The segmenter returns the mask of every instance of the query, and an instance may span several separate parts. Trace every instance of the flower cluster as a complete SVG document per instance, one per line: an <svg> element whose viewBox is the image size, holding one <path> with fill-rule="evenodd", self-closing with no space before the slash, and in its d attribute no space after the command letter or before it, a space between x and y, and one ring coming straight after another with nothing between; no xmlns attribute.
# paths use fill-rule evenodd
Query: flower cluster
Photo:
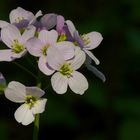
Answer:
<svg viewBox="0 0 140 140"><path fill-rule="evenodd" d="M63 16L56 14L49 13L44 15L39 11L34 15L32 12L24 10L25 9L19 7L11 11L9 15L10 23L0 20L0 27L1 31L0 38L3 43L9 48L7 49L0 49L0 61L5 61L10 62L20 58L24 56L28 53L33 56L37 57L38 67L41 72L45 75L48 76L52 75L51 80L52 87L55 92L59 94L63 94L66 93L68 86L74 93L82 95L88 88L88 82L84 75L77 70L84 65L98 77L104 81L105 81L104 75L93 66L91 64L91 60L93 60L97 66L100 62L94 55L94 54L90 51L99 46L103 38L99 32L91 32L86 34L80 35L71 20L65 20ZM26 87L20 83L12 81L14 82L10 82L5 90L5 96L11 101L20 103L24 103L15 113L16 120L24 125L31 123L34 119L34 114L41 113L43 112L45 107L46 99L39 99L44 93L42 90L36 87Z"/></svg>

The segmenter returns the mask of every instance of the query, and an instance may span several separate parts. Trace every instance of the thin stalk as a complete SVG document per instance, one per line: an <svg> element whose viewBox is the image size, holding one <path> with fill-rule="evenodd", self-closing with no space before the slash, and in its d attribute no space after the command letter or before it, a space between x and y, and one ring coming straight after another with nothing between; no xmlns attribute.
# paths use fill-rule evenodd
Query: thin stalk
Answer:
<svg viewBox="0 0 140 140"><path fill-rule="evenodd" d="M39 128L39 116L40 118L39 114L36 114L35 116L34 127L33 136L33 140L38 140Z"/></svg>
<svg viewBox="0 0 140 140"><path fill-rule="evenodd" d="M13 63L23 70L25 71L32 76L37 79L37 76L30 71L28 69L21 65L15 62L13 62Z"/></svg>
<svg viewBox="0 0 140 140"><path fill-rule="evenodd" d="M39 125L40 121L39 120L40 116L41 115L37 114L35 116L34 126L33 135L33 140L38 140L39 130ZM40 78L38 75L37 83L37 87L41 88L41 83L39 78Z"/></svg>

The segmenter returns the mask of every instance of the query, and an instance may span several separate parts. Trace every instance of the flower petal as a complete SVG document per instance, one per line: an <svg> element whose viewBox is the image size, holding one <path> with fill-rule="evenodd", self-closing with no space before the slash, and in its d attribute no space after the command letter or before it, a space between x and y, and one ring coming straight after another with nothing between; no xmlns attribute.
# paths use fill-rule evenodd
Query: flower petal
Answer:
<svg viewBox="0 0 140 140"><path fill-rule="evenodd" d="M85 51L83 51L79 49L79 51L77 48L75 58L72 60L71 65L75 70L79 69L85 61L86 60L86 56L84 52ZM78 51L77 52L77 50L78 50Z"/></svg>
<svg viewBox="0 0 140 140"><path fill-rule="evenodd" d="M49 75L53 74L55 70L54 70L50 67L49 66L47 62L47 58L45 56L41 56L39 59L38 66L41 72L42 72L46 75Z"/></svg>
<svg viewBox="0 0 140 140"><path fill-rule="evenodd" d="M40 9L33 18L34 19L30 20L29 24L31 24L35 23L36 19L41 16L42 16L42 11Z"/></svg>
<svg viewBox="0 0 140 140"><path fill-rule="evenodd" d="M9 25L7 26L3 28L2 27L1 34L1 38L4 43L10 48L11 48L11 44L12 45L14 40L18 40L21 36L20 32L17 27L16 27L13 25Z"/></svg>
<svg viewBox="0 0 140 140"><path fill-rule="evenodd" d="M32 112L27 104L24 104L20 106L16 111L14 115L17 122L24 124L22 125L27 125L33 122L34 120L34 114L33 116Z"/></svg>
<svg viewBox="0 0 140 140"><path fill-rule="evenodd" d="M39 10L35 15L36 19L37 18L43 15L41 10Z"/></svg>
<svg viewBox="0 0 140 140"><path fill-rule="evenodd" d="M79 36L79 32L77 31L75 31L74 34L74 38L75 40L82 49L84 46L84 42L80 35Z"/></svg>
<svg viewBox="0 0 140 140"><path fill-rule="evenodd" d="M1 20L0 21L0 28L2 28L8 26L10 24L8 22Z"/></svg>
<svg viewBox="0 0 140 140"><path fill-rule="evenodd" d="M66 60L70 59L74 57L74 49L75 47L73 43L68 41L64 41L62 42L58 42L55 46L63 53L64 57L65 61Z"/></svg>
<svg viewBox="0 0 140 140"><path fill-rule="evenodd" d="M89 57L97 64L95 65L99 65L100 63L100 61L94 56L92 52L84 49L84 50Z"/></svg>
<svg viewBox="0 0 140 140"><path fill-rule="evenodd" d="M88 82L84 75L76 71L75 71L71 74L73 75L69 78L68 83L70 88L74 93L82 95L83 93L84 95L84 93L88 88Z"/></svg>
<svg viewBox="0 0 140 140"><path fill-rule="evenodd" d="M14 102L21 103L25 101L26 97L26 90L24 85L18 82L14 81L13 81L9 83L7 88L6 88L4 92L5 92L5 94L6 98Z"/></svg>
<svg viewBox="0 0 140 140"><path fill-rule="evenodd" d="M75 30L76 32L76 29L72 21L68 20L67 19L66 23L71 34L73 37Z"/></svg>
<svg viewBox="0 0 140 140"><path fill-rule="evenodd" d="M31 95L37 98L38 98L42 97L45 93L43 90L37 87L26 87L26 95Z"/></svg>
<svg viewBox="0 0 140 140"><path fill-rule="evenodd" d="M59 52L61 51L59 50L55 47L50 47L49 49L48 47L47 55L47 59L49 66L53 68L55 70L59 70L61 66L65 63L65 61L63 57L63 53Z"/></svg>
<svg viewBox="0 0 140 140"><path fill-rule="evenodd" d="M32 108L31 111L32 109L33 114L43 113L45 111L45 107L47 100L48 99L41 99L39 100L38 100Z"/></svg>
<svg viewBox="0 0 140 140"><path fill-rule="evenodd" d="M24 32L22 35L21 40L20 38L20 42L23 44L27 42L25 41L27 41L33 37L34 37L35 32L36 28L33 26L29 26Z"/></svg>
<svg viewBox="0 0 140 140"><path fill-rule="evenodd" d="M0 61L6 61L10 62L11 61L15 59L13 57L12 59L12 54L13 54L11 50L12 49L7 49L5 50L0 50Z"/></svg>
<svg viewBox="0 0 140 140"><path fill-rule="evenodd" d="M42 55L42 50L41 50L43 46L43 44L39 39L34 37L34 38L29 39L25 45L29 53L34 56L39 57Z"/></svg>
<svg viewBox="0 0 140 140"><path fill-rule="evenodd" d="M67 91L68 81L68 80L66 76L64 76L58 72L56 72L51 78L51 83L53 88L55 92L59 94L63 94Z"/></svg>
<svg viewBox="0 0 140 140"><path fill-rule="evenodd" d="M86 33L85 38L86 38L91 42L87 45L86 49L88 50L91 50L97 47L98 45L99 47L99 45L103 39L102 35L98 32L91 32L87 34Z"/></svg>
<svg viewBox="0 0 140 140"><path fill-rule="evenodd" d="M58 33L54 30L49 31L45 30L41 30L43 31L40 31L38 39L39 38L44 44L48 45L46 44L53 45L55 43L56 43L58 37Z"/></svg>

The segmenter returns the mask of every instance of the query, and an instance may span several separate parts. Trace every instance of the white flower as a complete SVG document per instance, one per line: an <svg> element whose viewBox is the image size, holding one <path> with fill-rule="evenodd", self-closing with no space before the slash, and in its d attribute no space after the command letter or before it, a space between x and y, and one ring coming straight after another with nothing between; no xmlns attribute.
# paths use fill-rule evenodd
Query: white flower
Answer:
<svg viewBox="0 0 140 140"><path fill-rule="evenodd" d="M99 61L90 50L92 50L99 46L99 45L102 41L103 39L102 35L98 32L96 32L96 31L85 34L81 36L80 36L73 23L71 22L73 21L67 20L66 23L71 34L75 41L88 56L93 60L94 60L97 65L100 63Z"/></svg>
<svg viewBox="0 0 140 140"><path fill-rule="evenodd" d="M54 30L49 31L45 30L41 30L39 33L39 34L38 38L35 37L29 40L28 41L26 44L28 52L32 55L38 57L39 57L38 68L39 66L40 72L41 70L44 74L49 75L50 75L55 72L54 71L48 64L48 61L46 57L47 56L47 52L48 48L53 47L57 48L63 52L64 52L64 56L66 60L69 59L71 59L74 55L74 47L73 43L66 41L61 42L57 42L58 37L58 33Z"/></svg>
<svg viewBox="0 0 140 140"><path fill-rule="evenodd" d="M27 40L34 36L35 32L35 27L33 26L28 27L24 32L25 33L21 34L17 27L16 27L13 25L9 25L7 26L3 28L2 27L1 33L1 37L2 41L10 48L5 50L0 50L0 61L11 61L17 58L20 58L21 57L27 52L25 44L26 44Z"/></svg>
<svg viewBox="0 0 140 140"><path fill-rule="evenodd" d="M17 122L24 124L22 125L27 125L33 122L35 118L35 114L42 113L44 112L45 108L45 106L47 99L43 98L40 98L44 95L44 91L37 87L26 87L22 84L18 82L14 81L13 81L9 83L7 88L5 90L5 94L6 98L7 98L12 101L16 103L23 103L16 111L14 115Z"/></svg>
<svg viewBox="0 0 140 140"><path fill-rule="evenodd" d="M102 35L98 32L91 32L87 34L85 34L81 36L84 42L83 50L91 59L92 57L92 61L93 59L97 65L100 63L99 61L90 50L94 49L99 46L99 45L103 39Z"/></svg>
<svg viewBox="0 0 140 140"><path fill-rule="evenodd" d="M35 16L32 12L31 12L24 9L20 7L16 7L18 8L12 10L9 15L11 25L12 24L14 24L19 23L23 21L27 21L29 25L35 22L37 17L41 16L42 14L42 12L40 11L37 12ZM1 20L0 21L0 28L2 28L8 25L9 25L9 23L5 21Z"/></svg>
<svg viewBox="0 0 140 140"><path fill-rule="evenodd" d="M47 54L48 63L53 69L57 71L52 77L51 80L52 86L55 91L59 94L62 94L66 92L69 84L70 89L75 93L82 95L88 88L88 83L86 78L80 72L76 71L76 70L80 68L83 63L85 62L85 57L86 59L85 53L79 49L76 49L75 58L69 61L66 61L64 58L63 54L60 50L52 48L51 48L48 49L48 56Z"/></svg>

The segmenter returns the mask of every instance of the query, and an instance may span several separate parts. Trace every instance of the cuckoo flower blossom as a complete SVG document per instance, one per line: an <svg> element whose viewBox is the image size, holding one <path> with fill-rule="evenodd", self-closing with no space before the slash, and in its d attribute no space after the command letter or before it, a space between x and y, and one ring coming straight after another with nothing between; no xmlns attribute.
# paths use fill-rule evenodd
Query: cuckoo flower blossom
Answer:
<svg viewBox="0 0 140 140"><path fill-rule="evenodd" d="M51 78L51 82L53 89L57 92L55 93L61 94L65 93L67 90L68 84L70 88L74 93L82 95L88 88L88 83L86 78L79 72L75 70L79 69L84 62L86 57L84 52L76 49L76 51L75 58L69 61L66 61L63 56L63 53L57 49L51 48L49 50L48 48L48 53L47 57L49 65L55 70L57 71Z"/></svg>
<svg viewBox="0 0 140 140"><path fill-rule="evenodd" d="M31 55L32 54L34 56L39 57L39 61L38 64L39 68L43 73L47 75L51 75L54 71L48 64L48 61L46 57L47 55L48 48L53 47L57 48L63 52L64 52L65 58L66 59L71 59L74 55L74 47L73 43L66 41L61 42L57 42L58 34L55 30L48 31L44 30L43 30L41 31L40 32L38 38L35 38L35 37L31 39L26 43L27 49Z"/></svg>
<svg viewBox="0 0 140 140"><path fill-rule="evenodd" d="M80 36L73 23L71 22L73 21L67 20L66 23L69 29L69 30L75 41L75 45L76 44L81 47L82 50L93 60L94 60L97 65L100 63L99 61L93 54L90 50L94 49L99 46L99 45L103 39L102 35L98 32L91 32L87 34L85 34L81 36Z"/></svg>
<svg viewBox="0 0 140 140"><path fill-rule="evenodd" d="M42 12L40 11L37 12L35 16L32 12L31 12L24 9L20 7L17 7L17 8L11 11L9 15L10 21L10 23L16 25L16 26L21 28L23 27L27 27L27 26L32 24L36 21L37 17L41 16L42 14ZM9 25L9 23L5 21L0 20L0 28L2 28L8 25Z"/></svg>
<svg viewBox="0 0 140 140"><path fill-rule="evenodd" d="M25 43L26 45L27 40L34 36L35 31L35 27L33 26L28 27L24 32L21 36L21 34L17 27L16 27L13 25L9 25L7 26L3 28L2 27L1 34L1 38L2 40L9 48L10 49L0 50L0 61L11 61L17 58L19 58L23 56L26 52L26 48Z"/></svg>
<svg viewBox="0 0 140 140"><path fill-rule="evenodd" d="M7 98L12 101L16 103L23 103L16 111L14 115L16 120L20 123L24 124L22 125L27 125L33 122L35 118L35 114L42 113L44 112L45 108L45 106L47 99L43 98L40 98L44 95L44 91L37 87L26 87L22 84L18 82L14 81L13 81L9 83L8 86L5 90L5 94L6 98Z"/></svg>

